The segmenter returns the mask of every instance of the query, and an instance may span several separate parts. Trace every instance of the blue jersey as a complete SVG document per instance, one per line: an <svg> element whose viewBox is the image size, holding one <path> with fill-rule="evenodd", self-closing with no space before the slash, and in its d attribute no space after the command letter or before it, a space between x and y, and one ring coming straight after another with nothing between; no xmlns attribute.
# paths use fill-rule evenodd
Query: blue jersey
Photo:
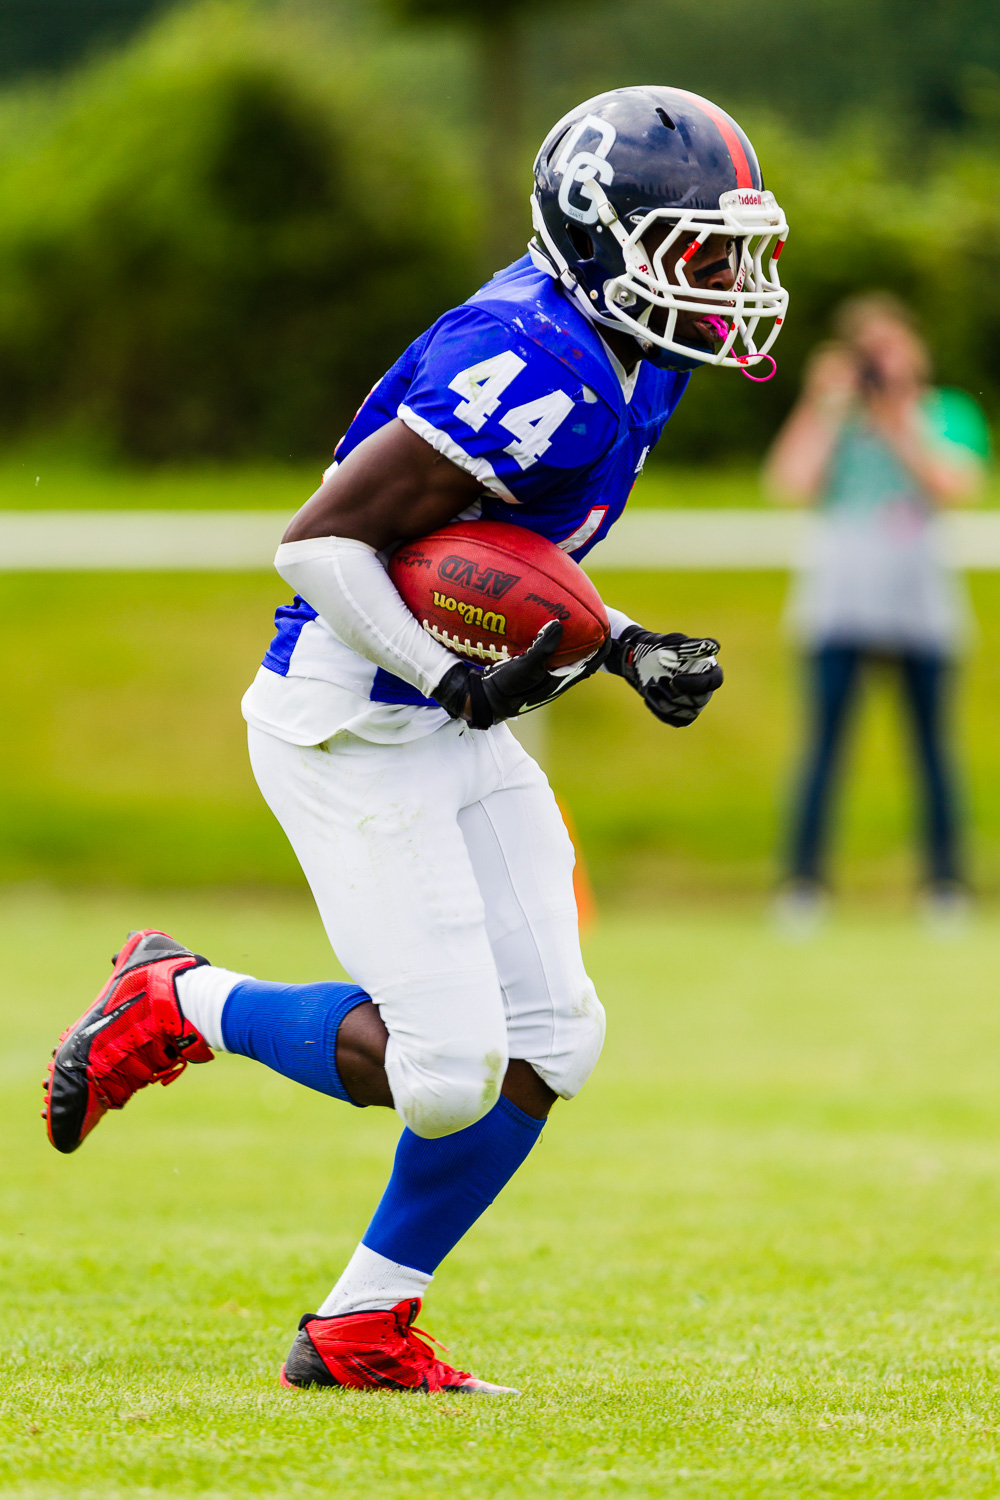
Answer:
<svg viewBox="0 0 1000 1500"><path fill-rule="evenodd" d="M339 462L372 432L398 417L448 459L482 481L478 510L482 517L525 527L548 538L579 561L605 536L622 512L635 479L685 389L689 376L641 363L628 401L595 326L563 294L558 283L525 256L488 282L464 304L448 312L411 345L369 394L335 451ZM263 666L282 675L295 671L295 657L304 627L317 619L311 607L299 598L276 613L277 632ZM374 702L428 704L410 684L374 668L368 695Z"/></svg>

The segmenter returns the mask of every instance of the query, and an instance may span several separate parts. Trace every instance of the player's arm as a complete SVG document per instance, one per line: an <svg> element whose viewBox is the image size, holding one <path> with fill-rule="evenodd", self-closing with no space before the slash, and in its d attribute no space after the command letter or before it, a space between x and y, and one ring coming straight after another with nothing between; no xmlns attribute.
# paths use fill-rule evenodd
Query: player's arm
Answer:
<svg viewBox="0 0 1000 1500"><path fill-rule="evenodd" d="M425 633L400 599L377 555L380 550L412 537L428 534L457 517L482 491L482 482L439 454L397 418L361 442L330 475L291 521L276 557L276 569L346 643L380 667L399 676L436 701L451 715L482 729L549 701L601 664L596 659L572 671L551 675L546 668L563 632L561 624L551 621L524 654L479 673Z"/></svg>
<svg viewBox="0 0 1000 1500"><path fill-rule="evenodd" d="M716 657L720 643L710 638L693 638L680 633L662 634L645 630L620 611L607 609L611 626L611 643L604 665L605 670L622 677L639 693L648 708L659 720L673 727L686 727L697 718L725 679Z"/></svg>
<svg viewBox="0 0 1000 1500"><path fill-rule="evenodd" d="M549 674L546 667L562 630L551 623L522 656L478 671L456 657L419 626L396 592L377 554L406 539L428 534L461 514L487 489L511 503L528 505L606 450L614 419L579 386L558 361L485 312L466 305L440 319L421 352L396 418L352 449L291 523L275 561L279 572L349 646L479 728L542 704L597 668L603 657Z"/></svg>
<svg viewBox="0 0 1000 1500"><path fill-rule="evenodd" d="M448 523L474 502L484 486L437 451L397 417L370 435L347 455L294 517L284 534L284 544L327 537L338 537L357 541L376 551L431 532Z"/></svg>

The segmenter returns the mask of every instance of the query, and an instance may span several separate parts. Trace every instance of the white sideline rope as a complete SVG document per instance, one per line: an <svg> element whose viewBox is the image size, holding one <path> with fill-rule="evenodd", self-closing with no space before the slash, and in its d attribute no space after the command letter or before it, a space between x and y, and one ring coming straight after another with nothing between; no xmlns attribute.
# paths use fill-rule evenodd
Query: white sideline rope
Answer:
<svg viewBox="0 0 1000 1500"><path fill-rule="evenodd" d="M0 511L0 572L48 571L207 572L272 571L275 549L290 516L279 511ZM793 567L803 558L809 543L811 518L805 514L758 510L686 509L646 509L627 513L586 561L588 571L625 570L780 570ZM951 513L939 520L946 557L957 567L980 571L1000 570L1000 511Z"/></svg>

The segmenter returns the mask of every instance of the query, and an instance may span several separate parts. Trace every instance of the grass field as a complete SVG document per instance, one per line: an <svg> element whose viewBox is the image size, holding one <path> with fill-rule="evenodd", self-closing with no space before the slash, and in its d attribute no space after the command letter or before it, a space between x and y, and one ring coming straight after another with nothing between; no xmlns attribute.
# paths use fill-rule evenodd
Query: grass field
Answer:
<svg viewBox="0 0 1000 1500"><path fill-rule="evenodd" d="M255 465L209 464L138 469L89 463L60 451L43 448L20 455L9 453L0 456L0 509L204 509L259 508L292 513L318 485L321 473L332 456L318 457L314 463ZM629 501L634 506L759 506L765 503L755 467L709 468L669 467L652 464Z"/></svg>
<svg viewBox="0 0 1000 1500"><path fill-rule="evenodd" d="M300 886L297 868L250 778L239 701L270 639L273 610L288 592L270 573L239 575L0 575L6 657L5 710L13 731L0 738L0 883ZM651 626L720 636L728 682L703 721L683 736L663 730L620 683L599 677L551 711L547 762L557 789L574 818L598 893L604 900L661 906L679 898L765 894L774 880L800 735L800 688L797 662L780 624L788 579L779 573L595 574L605 598ZM88 465L61 452L40 450L0 461L0 507L260 507L291 512L315 482L320 465L170 469L142 472ZM889 692L877 686L865 708L852 767L836 869L849 893L902 907L915 881L909 772L896 709ZM963 684L959 717L962 763L971 811L973 874L981 893L995 901L1000 890L1000 574L978 574L971 585L980 631ZM654 467L636 488L632 505L760 505L763 499L753 470Z"/></svg>
<svg viewBox="0 0 1000 1500"><path fill-rule="evenodd" d="M274 605L287 597L281 581L266 575L0 575L0 596L8 670L3 694L8 733L0 738L0 881L169 885L228 883L300 885L295 863L251 779L239 702L269 641ZM619 680L600 675L553 707L547 761L554 784L573 815L600 896L609 901L659 905L692 895L764 894L773 878L799 735L799 668L780 627L787 580L777 573L596 574L605 597L652 627L719 635L728 680L702 721L682 734L662 728ZM871 694L860 725L836 866L850 892L902 902L914 881L910 774L897 708L887 688ZM987 896L1000 895L1000 579L989 573L973 581L981 635L964 683L959 721L972 811L975 880Z"/></svg>
<svg viewBox="0 0 1000 1500"><path fill-rule="evenodd" d="M577 1103L560 1105L528 1165L438 1276L423 1320L462 1363L522 1387L523 1397L495 1402L281 1391L275 1375L301 1311L314 1307L356 1240L387 1170L396 1130L388 1113L358 1114L230 1057L138 1098L69 1160L50 1152L37 1116L43 1063L56 1032L94 992L126 926L162 922L221 962L272 977L308 979L331 971L322 936L309 909L295 900L192 895L68 898L24 891L3 898L0 952L4 1374L0 1388L0 1492L14 1500L134 1496L449 1496L459 1500L602 1496L776 1500L839 1496L963 1500L1000 1494L1000 1014L996 980L1000 924L985 923L960 944L936 945L901 920L843 923L813 944L789 947L748 917L683 910L667 918L605 921L588 941L590 967L610 1013L609 1044L596 1077Z"/></svg>

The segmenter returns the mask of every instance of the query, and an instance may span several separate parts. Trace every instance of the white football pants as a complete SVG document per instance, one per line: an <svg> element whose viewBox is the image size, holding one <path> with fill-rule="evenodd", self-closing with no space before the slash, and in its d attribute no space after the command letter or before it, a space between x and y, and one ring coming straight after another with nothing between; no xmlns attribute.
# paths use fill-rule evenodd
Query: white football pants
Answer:
<svg viewBox="0 0 1000 1500"><path fill-rule="evenodd" d="M465 1128L490 1111L498 1098L509 1058L525 1059L557 1094L569 1099L582 1087L598 1059L604 1038L604 1012L582 963L572 879L573 849L545 776L503 724L485 733L451 722L413 742L382 745L341 733L319 747L298 747L250 727L250 760L261 791L289 839L313 893L332 947L350 977L371 995L389 1032L385 1066L396 1110L415 1134L432 1139Z"/></svg>

